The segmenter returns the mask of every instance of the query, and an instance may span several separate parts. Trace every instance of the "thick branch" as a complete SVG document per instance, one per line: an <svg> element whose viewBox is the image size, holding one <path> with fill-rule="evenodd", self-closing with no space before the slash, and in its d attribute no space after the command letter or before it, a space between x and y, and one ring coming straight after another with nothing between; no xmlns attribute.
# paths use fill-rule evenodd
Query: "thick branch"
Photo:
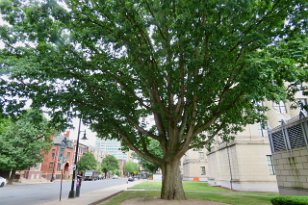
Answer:
<svg viewBox="0 0 308 205"><path fill-rule="evenodd" d="M161 159L159 159L156 157L152 155L148 152L146 153L142 152L138 147L131 142L130 142L129 138L125 135L126 134L120 133L120 135L129 148L134 151L138 154L143 158L149 161L158 165L162 164L163 163Z"/></svg>
<svg viewBox="0 0 308 205"><path fill-rule="evenodd" d="M144 135L152 138L164 144L165 142L162 137L157 136L151 132L150 132L146 130L137 123L132 119L129 116L127 119L130 124L132 124L132 126L136 128L138 131L139 132Z"/></svg>
<svg viewBox="0 0 308 205"><path fill-rule="evenodd" d="M184 106L185 101L184 103L185 87L185 80L184 82L185 73L184 56L183 51L184 50L180 49L180 58L179 62L180 70L180 86L179 99L176 107L175 114L176 112L177 119L181 116Z"/></svg>
<svg viewBox="0 0 308 205"><path fill-rule="evenodd" d="M195 124L195 122L197 114L197 98L195 95L191 104L191 108L190 108L192 112L191 117L190 121L189 119L189 124L188 131L185 138L184 137L184 142L178 142L181 143L178 149L177 157L182 157L180 156L184 155L188 148L194 136ZM186 127L186 125L183 125L182 129L185 129ZM188 107L186 110L189 109ZM186 119L185 121L187 122Z"/></svg>
<svg viewBox="0 0 308 205"><path fill-rule="evenodd" d="M158 21L155 19L157 19L153 11L152 10L150 5L148 1L145 1L146 6L148 10L156 23ZM159 23L157 23L155 24L161 36L164 40L166 42L168 41L166 36L164 34L161 28L158 24Z"/></svg>
<svg viewBox="0 0 308 205"><path fill-rule="evenodd" d="M219 127L217 128L213 134L207 137L207 140L204 141L200 143L198 143L197 147L198 145L198 147L206 145L222 130L225 125L225 123L221 123ZM194 146L189 146L189 149L194 148Z"/></svg>
<svg viewBox="0 0 308 205"><path fill-rule="evenodd" d="M230 102L227 106L222 109L218 109L218 111L212 114L212 116L208 121L208 122L200 126L197 127L199 128L195 130L194 135L195 136L197 135L208 128L210 126L226 111L224 110L228 110L232 108L236 102L238 102L243 95L243 92L242 92L240 93L239 93L237 97L236 97L231 101ZM219 106L221 103L217 106L219 107Z"/></svg>

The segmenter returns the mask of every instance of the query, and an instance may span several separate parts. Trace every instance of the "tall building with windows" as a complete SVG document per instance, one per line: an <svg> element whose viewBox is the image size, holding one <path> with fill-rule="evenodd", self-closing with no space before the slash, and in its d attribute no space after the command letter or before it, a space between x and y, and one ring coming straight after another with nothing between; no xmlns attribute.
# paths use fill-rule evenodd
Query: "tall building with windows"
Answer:
<svg viewBox="0 0 308 205"><path fill-rule="evenodd" d="M127 160L128 156L128 154L121 151L121 144L119 141L115 140L107 140L97 139L96 142L96 149L98 154L99 152L100 157L103 158L107 155L111 155L115 156L118 160Z"/></svg>
<svg viewBox="0 0 308 205"><path fill-rule="evenodd" d="M124 153L121 149L121 144L119 141L115 140L106 140L98 139L98 137L96 141L95 152L95 156L98 161L102 161L107 155L112 155L118 160L119 164L119 174L120 176L124 176L124 166L126 162L127 161L131 160L131 152Z"/></svg>
<svg viewBox="0 0 308 205"><path fill-rule="evenodd" d="M206 180L211 185L220 186L236 190L253 191L278 191L275 172L272 162L272 153L270 147L268 135L268 131L281 124L282 120L286 121L298 115L300 108L292 108L295 103L287 102L273 102L267 101L262 104L270 109L265 113L268 121L264 124L258 123L246 126L243 132L237 134L234 141L226 143L219 139L214 143L210 152L205 149L197 150L189 150L182 159L182 170L183 178L187 180ZM307 97L303 96L301 92L295 95L296 100L302 105L307 105ZM202 161L202 152L205 152L205 159ZM203 175L205 169L205 176Z"/></svg>

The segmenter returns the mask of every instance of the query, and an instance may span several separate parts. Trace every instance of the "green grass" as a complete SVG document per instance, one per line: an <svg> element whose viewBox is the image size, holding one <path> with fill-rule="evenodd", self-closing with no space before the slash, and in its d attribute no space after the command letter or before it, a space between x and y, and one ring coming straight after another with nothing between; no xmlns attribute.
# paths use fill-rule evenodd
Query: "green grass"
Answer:
<svg viewBox="0 0 308 205"><path fill-rule="evenodd" d="M243 192L233 191L226 189L217 187L213 187L209 186L205 183L199 182L184 182L183 184L186 195L188 199L206 200L211 201L222 202L234 205L271 205L270 199L279 194L273 193L249 192ZM129 191L124 192L114 197L109 201L104 203L104 205L120 205L124 201L128 199L137 198L158 198L160 195L161 182L145 182L128 189Z"/></svg>

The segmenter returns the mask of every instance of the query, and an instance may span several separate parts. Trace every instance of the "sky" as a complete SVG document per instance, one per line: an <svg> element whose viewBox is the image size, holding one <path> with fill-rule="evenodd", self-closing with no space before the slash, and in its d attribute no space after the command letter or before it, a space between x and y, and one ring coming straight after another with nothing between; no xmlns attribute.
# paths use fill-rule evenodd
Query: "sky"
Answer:
<svg viewBox="0 0 308 205"><path fill-rule="evenodd" d="M89 127L83 124L81 124L80 131L81 131L80 136L80 143L90 146L91 146L95 147L96 137L97 134L95 132L91 131ZM69 129L70 131L70 139L77 140L78 132L79 119L74 117L73 122L74 129ZM83 131L86 131L86 134L87 140L82 140L84 133Z"/></svg>

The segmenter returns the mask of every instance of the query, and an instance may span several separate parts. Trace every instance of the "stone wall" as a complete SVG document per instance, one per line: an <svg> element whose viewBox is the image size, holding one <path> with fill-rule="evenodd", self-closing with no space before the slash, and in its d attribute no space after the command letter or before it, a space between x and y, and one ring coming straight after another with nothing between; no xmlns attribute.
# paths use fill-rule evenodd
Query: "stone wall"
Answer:
<svg viewBox="0 0 308 205"><path fill-rule="evenodd" d="M208 182L210 185L219 186L241 191L259 191L278 192L276 177L269 172L269 167L267 163L267 155L271 155L269 143L266 138L239 138L227 147L226 146L222 146L208 154Z"/></svg>
<svg viewBox="0 0 308 205"><path fill-rule="evenodd" d="M192 149L188 151L187 151L185 155L182 159L182 174L183 180L190 181L207 181L206 175L207 175L208 170L207 166L206 151L205 149L201 149L197 150ZM201 167L205 167L205 173L201 173ZM203 153L201 159L200 153Z"/></svg>
<svg viewBox="0 0 308 205"><path fill-rule="evenodd" d="M278 186L280 194L289 195L308 195L308 150L307 146L302 148L299 148L287 151L277 152L273 154L273 163L275 168Z"/></svg>

